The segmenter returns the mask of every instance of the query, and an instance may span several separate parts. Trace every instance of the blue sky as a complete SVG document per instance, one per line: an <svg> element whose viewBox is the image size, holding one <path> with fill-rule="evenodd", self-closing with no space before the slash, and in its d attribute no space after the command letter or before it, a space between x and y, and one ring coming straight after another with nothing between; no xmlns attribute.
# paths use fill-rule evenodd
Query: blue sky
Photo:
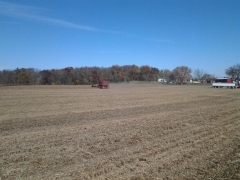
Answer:
<svg viewBox="0 0 240 180"><path fill-rule="evenodd" d="M174 69L175 67L184 65L189 67L193 70L197 68L202 69L218 77L225 76L225 69L240 62L240 0L70 0L18 0L4 1L0 0L0 70L5 69L25 68L50 69L58 69L66 67L77 67L88 66L109 67L113 65L130 65L134 64L139 66L148 65L162 69Z"/></svg>

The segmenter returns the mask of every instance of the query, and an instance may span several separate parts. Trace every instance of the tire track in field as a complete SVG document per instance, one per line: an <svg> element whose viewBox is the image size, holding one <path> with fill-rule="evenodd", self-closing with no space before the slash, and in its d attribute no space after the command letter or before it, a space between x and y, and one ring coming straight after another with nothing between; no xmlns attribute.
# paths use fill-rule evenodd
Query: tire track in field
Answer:
<svg viewBox="0 0 240 180"><path fill-rule="evenodd" d="M214 141L217 136L219 135L220 131L216 134L214 134L209 131L205 129L205 131L196 133L195 136L194 136L190 138L199 139L201 140L196 142L198 143L196 144L202 144L200 143L204 142L209 139L212 141ZM111 164L112 169L111 167L107 168L105 165L109 163L109 159L105 161L107 162L103 162L103 164L100 164L99 163L98 168L94 167L99 170L94 174L91 169L91 171L92 177L96 178L99 176L100 176L105 172L104 176L106 175L106 171L110 173L115 169L116 169L116 165L115 168L112 167L114 163ZM172 157L170 158L175 160L177 155L175 153L179 148L178 149L178 144L173 144L175 145L170 144L169 147L167 147L161 151L164 155L165 152L166 157L162 157L162 153L160 156L161 157L163 158L160 160L164 160L169 159L169 152ZM187 157L186 153L192 153L190 152L194 151L196 156L196 150L192 150L192 145L187 143L185 145L184 141L187 142L189 137L188 136L186 137L180 137L172 142L177 141L180 139L182 139L183 145L180 146L181 149L183 149L182 152L187 152L181 156L182 158L183 159ZM138 152L138 156L140 153L140 157L142 157L146 159L150 159L154 156L156 156L155 150L154 152L146 153L148 154L144 153ZM217 131L223 127L224 127L224 123L223 125L219 126L217 130L216 128L215 131ZM117 162L117 160L119 160L117 156L115 160L111 156L111 160ZM236 127L235 125L231 125L233 126L229 127L229 130L231 130L231 128L236 129ZM155 146L150 144L151 147L156 148L160 146L158 144L156 145ZM122 167L118 163L117 167L118 169ZM130 150L134 155L134 150L132 150L136 147L132 147L134 148L131 150ZM181 159L177 158L177 161L182 161ZM86 173L88 171L90 171L89 169L85 169ZM119 154L124 154L124 152L119 152ZM122 163L124 167L126 164L126 163ZM177 133L176 135L175 133L174 136L178 137ZM136 164L136 162L132 162L132 164ZM142 170L146 171L146 167ZM132 154L130 154L129 157L132 157ZM147 150L145 149L143 149L143 152ZM115 153L113 152L109 153L111 154ZM104 170L106 167L108 170ZM104 167L102 170L101 167ZM185 132L185 134L187 133L189 132ZM202 153L201 151L198 153ZM193 153L192 157L194 155ZM206 133L207 131L207 135ZM111 168L111 172L110 170Z"/></svg>
<svg viewBox="0 0 240 180"><path fill-rule="evenodd" d="M147 104L135 105L131 107L120 108L121 102L117 106L112 108L106 107L97 108L92 111L76 113L71 111L67 114L56 116L43 116L35 118L21 118L13 119L9 126L15 122L17 126L22 123L19 127L10 128L5 132L0 131L1 138L10 140L4 143L9 146L0 145L0 153L5 152L7 156L3 159L7 161L1 165L6 171L9 179L17 176L21 179L30 179L29 177L37 179L119 179L120 176L123 179L156 179L157 177L173 179L181 178L186 179L187 175L196 179L204 179L203 176L196 176L199 169L205 171L213 157L214 153L220 154L222 150L227 149L231 154L231 150L228 146L236 147L234 138L239 131L239 109L238 105L228 98L229 94L225 92L226 97L223 98L219 96L201 100L197 97L196 99L185 102L174 102L163 104L159 104L155 99L152 106L148 98ZM16 153L15 156L10 156L7 151L12 151L9 153ZM226 159L226 154L221 158ZM27 125L32 121L33 125ZM208 159L210 162L203 162ZM99 114L103 118L99 119ZM29 137L25 139L29 135L35 137ZM204 158L207 154L209 158ZM142 94L139 90L138 95ZM32 152L29 152L29 146ZM203 164L199 166L198 162ZM193 166L196 170L190 168ZM13 143L13 147L9 141ZM187 172L191 169L191 173Z"/></svg>
<svg viewBox="0 0 240 180"><path fill-rule="evenodd" d="M165 147L165 149L159 154L161 161L165 162L170 161L170 162L174 161L174 163L178 162L178 163L186 161L194 156L199 156L197 155L202 154L206 155L212 152L208 152L210 151L204 147L202 149L194 148L193 149L192 144L185 143L183 142L179 148L178 145L172 145L172 143L169 147ZM219 140L215 138L217 137L221 134L217 133L214 133L216 134L210 133L206 134L205 132L198 134L191 138L198 139L202 139L196 143L201 145L204 141L205 144L207 140L209 145L211 144L215 141L219 142ZM148 162L153 156L156 157L157 153L156 155L157 149L152 152L144 153L147 150L143 150L143 153L138 153L139 157L142 157L138 160L141 161L140 159L147 162L150 167L151 161L150 163ZM229 130L233 133L234 131L235 135L239 130L239 128L237 129L236 130L236 126L232 126ZM152 168L149 169L145 167L139 170L139 166L137 170L141 172L152 171ZM95 175L95 178L103 172L103 170L99 170ZM172 166L164 163L162 168L164 171L165 167L163 166ZM135 158L135 161L130 163L133 164L137 164L137 158ZM157 143L157 146L151 146L155 149L160 146ZM180 153L176 153L176 152L181 149ZM221 129L221 125L217 130ZM204 134L204 138L201 138L203 134ZM131 153L130 157L134 157ZM137 167L132 167L133 169ZM150 172L146 174L151 174ZM130 174L134 174L133 172ZM214 148L209 148L212 149Z"/></svg>
<svg viewBox="0 0 240 180"><path fill-rule="evenodd" d="M120 141L124 141L126 143L123 145L131 146L130 141L132 139L130 138L135 136L136 138L142 142L143 140L145 144L147 140L146 136L148 132L148 128L152 130L155 125L153 122L153 120L151 121L151 125L148 126L146 130L145 125L141 126L136 129L135 124L137 124L137 119L136 121L130 122L129 121L128 126L124 126L124 124L120 125L124 128L118 128L120 129L118 132L117 128L119 125L120 124L114 125L114 123L113 122L110 126L116 136L119 136L119 139L124 139ZM199 128L198 126L194 127L191 127L191 129L186 129L187 127L185 129L182 129L181 125L180 128L179 125L179 124L190 121L188 119L180 121L182 122L172 125L169 121L167 127L163 126L160 126L160 130L159 128L157 131L153 131L156 133L154 136L152 132L150 132L149 136L150 134L149 138L153 138L153 137L157 138L161 137L165 137L165 139L169 138L170 137L174 135L168 135L170 134L178 129L179 129L180 133L183 130L186 132L191 132L188 134L196 133L195 130L196 132ZM101 129L105 128L102 126L94 128L94 132L97 134L101 134L101 130ZM143 137L136 137L136 136L140 135L142 135L135 132L133 132L138 130L139 129L143 135L144 132L145 139L140 139ZM99 139L95 138L90 138L93 140L93 144L95 144L99 143ZM121 137L122 132L128 139ZM156 121L157 124L162 123L160 124L165 123L162 121L160 122ZM132 129L133 131L132 133L129 133L129 129ZM144 119L139 119L139 121L144 122ZM165 133L157 133L158 130ZM112 141L113 142L115 138L114 137L109 141ZM96 131L96 128L99 129L100 129L100 132ZM192 121L191 121L192 124L196 122ZM171 128L174 127L174 126L179 128L173 128ZM130 124L133 124L131 127ZM168 128L168 127L172 127L169 129ZM116 147L113 148L117 148L117 145ZM107 133L108 132L104 133L107 134ZM205 129L206 131L206 126ZM96 152L91 152L94 153Z"/></svg>
<svg viewBox="0 0 240 180"><path fill-rule="evenodd" d="M137 121L136 119L133 123L137 123L138 119ZM178 112L180 116L181 113L182 112ZM89 138L93 140L95 138L91 138L91 137ZM106 122L101 122L104 124ZM127 145L130 147L130 144ZM140 118L139 120L142 121ZM128 120L127 118L126 122ZM117 120L114 121L117 122ZM95 141L91 142L94 143L94 142ZM112 122L111 119L110 121ZM191 110L193 110L192 108ZM169 115L168 113L167 115ZM127 130L129 130L128 128ZM143 119L144 119L144 118L143 117ZM187 119L187 121L188 121L188 120ZM96 133L96 132L95 131L95 133ZM133 145L133 147L134 147L134 146ZM86 152L87 152L87 151L86 150Z"/></svg>
<svg viewBox="0 0 240 180"><path fill-rule="evenodd" d="M77 113L71 113L71 112L61 115L57 115L42 117L43 116L32 118L17 118L6 120L0 122L0 132L8 132L15 130L15 131L41 127L46 126L57 126L64 125L79 124L83 125L92 123L94 121L108 121L112 119L129 118L141 116L145 114L149 114L163 112L161 113L169 112L173 113L176 111L182 111L189 108L195 107L195 108L205 105L206 100L195 100L191 102L191 107L189 106L189 102L184 103L180 102L171 104L160 104L149 106L148 104L147 106L120 108L116 108L94 111L85 112ZM210 105L208 101L208 106L214 105L214 98L209 100L211 104ZM224 97L223 100L224 102Z"/></svg>

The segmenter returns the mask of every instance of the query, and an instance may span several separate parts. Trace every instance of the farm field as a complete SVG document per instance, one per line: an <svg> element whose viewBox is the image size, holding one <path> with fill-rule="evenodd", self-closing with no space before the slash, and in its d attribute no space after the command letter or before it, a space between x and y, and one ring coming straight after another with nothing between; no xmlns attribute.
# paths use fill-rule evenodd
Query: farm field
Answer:
<svg viewBox="0 0 240 180"><path fill-rule="evenodd" d="M129 83L111 84L109 89L97 89L90 86L30 86L0 87L0 180L61 179L67 180L78 179L84 180L121 179L137 180L142 179L157 179L161 180L172 179L233 179L240 179L240 89L211 88L210 86L171 85Z"/></svg>

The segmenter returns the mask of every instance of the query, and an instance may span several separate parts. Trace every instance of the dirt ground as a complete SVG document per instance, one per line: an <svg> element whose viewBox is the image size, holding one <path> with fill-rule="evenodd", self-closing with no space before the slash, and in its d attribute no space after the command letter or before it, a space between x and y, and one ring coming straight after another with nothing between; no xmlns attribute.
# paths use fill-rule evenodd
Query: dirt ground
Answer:
<svg viewBox="0 0 240 180"><path fill-rule="evenodd" d="M78 180L91 179L127 179L131 180L146 179L188 179L217 179L221 180L232 179L240 179L240 89L217 89L202 85L163 85L151 83L147 84L131 83L111 84L110 89L97 89L90 86L34 86L0 87L0 180L22 179L26 180L39 179L62 179L67 180L74 179Z"/></svg>

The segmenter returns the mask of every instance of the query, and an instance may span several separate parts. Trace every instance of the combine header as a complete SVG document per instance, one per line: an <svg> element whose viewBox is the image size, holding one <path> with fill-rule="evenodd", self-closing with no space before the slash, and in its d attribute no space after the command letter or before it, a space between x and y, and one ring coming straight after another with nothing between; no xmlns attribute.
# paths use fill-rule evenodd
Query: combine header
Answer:
<svg viewBox="0 0 240 180"><path fill-rule="evenodd" d="M99 83L97 84L92 85L92 87L93 87L101 89L108 89L109 87L109 81L99 81Z"/></svg>

